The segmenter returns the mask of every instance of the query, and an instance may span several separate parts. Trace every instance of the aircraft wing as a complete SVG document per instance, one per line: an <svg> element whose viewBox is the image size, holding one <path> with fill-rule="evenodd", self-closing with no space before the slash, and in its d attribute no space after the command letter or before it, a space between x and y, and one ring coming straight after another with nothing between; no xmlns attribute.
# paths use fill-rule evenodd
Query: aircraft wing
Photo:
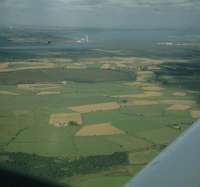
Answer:
<svg viewBox="0 0 200 187"><path fill-rule="evenodd" d="M127 184L126 183L125 187L200 187L200 120L198 120L194 125L185 132L173 143L163 151L135 177Z"/></svg>

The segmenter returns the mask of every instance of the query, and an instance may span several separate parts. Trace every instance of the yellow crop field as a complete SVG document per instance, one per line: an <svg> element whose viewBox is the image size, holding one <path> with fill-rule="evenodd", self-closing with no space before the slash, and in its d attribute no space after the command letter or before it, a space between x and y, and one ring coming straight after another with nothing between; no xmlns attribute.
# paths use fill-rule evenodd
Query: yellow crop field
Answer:
<svg viewBox="0 0 200 187"><path fill-rule="evenodd" d="M163 91L161 90L165 89L160 86L155 86L151 85L153 86L149 86L141 87L146 91Z"/></svg>
<svg viewBox="0 0 200 187"><path fill-rule="evenodd" d="M58 91L45 91L37 93L37 95L53 95L60 94L60 92Z"/></svg>
<svg viewBox="0 0 200 187"><path fill-rule="evenodd" d="M109 135L124 134L124 131L121 130L115 127L114 127L109 123L104 123L100 124L96 124L88 126L82 127L76 134L76 136L94 136Z"/></svg>
<svg viewBox="0 0 200 187"><path fill-rule="evenodd" d="M124 95L114 96L112 97L126 98L140 98L155 97L160 96L163 94L159 92L147 91L146 92L137 94L132 94Z"/></svg>
<svg viewBox="0 0 200 187"><path fill-rule="evenodd" d="M200 111L198 110L194 111L191 111L191 116L194 118L200 118Z"/></svg>
<svg viewBox="0 0 200 187"><path fill-rule="evenodd" d="M133 100L135 101L130 101L126 104L125 105L141 106L154 105L156 105L160 103L158 101L148 100Z"/></svg>
<svg viewBox="0 0 200 187"><path fill-rule="evenodd" d="M55 113L51 115L49 121L49 123L57 127L60 127L67 126L69 122L73 122L71 121L78 123L79 125L82 124L82 118L80 113Z"/></svg>
<svg viewBox="0 0 200 187"><path fill-rule="evenodd" d="M4 90L0 91L0 95L9 95L13 96L20 95L18 93L7 91L2 91Z"/></svg>
<svg viewBox="0 0 200 187"><path fill-rule="evenodd" d="M99 111L102 110L100 111L107 110L112 110L119 109L120 107L120 105L118 103L114 102L110 102L106 103L102 103L96 104L85 105L70 107L68 108L71 109L73 111L81 113L86 113Z"/></svg>
<svg viewBox="0 0 200 187"><path fill-rule="evenodd" d="M175 100L171 99L173 100L161 100L160 103L163 104L167 104L172 105L176 104L189 105L191 106L195 104L195 101L191 100Z"/></svg>
<svg viewBox="0 0 200 187"><path fill-rule="evenodd" d="M188 95L184 92L174 92L173 95L176 96L185 96Z"/></svg>
<svg viewBox="0 0 200 187"><path fill-rule="evenodd" d="M139 71L138 73L137 71L137 76L136 80L138 81L145 82L145 81L152 80L153 79L155 75L154 72L150 71Z"/></svg>
<svg viewBox="0 0 200 187"><path fill-rule="evenodd" d="M175 104L167 108L167 110L186 110L191 108L191 106L190 105L182 104Z"/></svg>

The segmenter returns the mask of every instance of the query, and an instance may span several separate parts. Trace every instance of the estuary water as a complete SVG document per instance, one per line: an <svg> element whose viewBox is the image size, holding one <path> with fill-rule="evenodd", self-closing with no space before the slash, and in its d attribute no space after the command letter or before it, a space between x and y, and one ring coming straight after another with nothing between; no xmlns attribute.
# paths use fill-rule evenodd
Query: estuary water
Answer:
<svg viewBox="0 0 200 187"><path fill-rule="evenodd" d="M123 29L119 30L111 29L76 29L42 30L20 29L13 29L8 31L4 30L0 32L0 54L1 58L31 58L48 56L49 57L91 57L114 56L118 56L125 57L132 56L156 58L191 58L198 57L200 53L200 31L178 30L167 30L163 29L151 30L145 30ZM88 36L88 42L86 39Z"/></svg>

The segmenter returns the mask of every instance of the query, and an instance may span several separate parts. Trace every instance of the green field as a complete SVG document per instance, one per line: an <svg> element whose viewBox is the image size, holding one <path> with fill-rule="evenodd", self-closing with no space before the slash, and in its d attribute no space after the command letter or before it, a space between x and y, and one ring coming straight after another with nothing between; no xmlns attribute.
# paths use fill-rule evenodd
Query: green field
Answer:
<svg viewBox="0 0 200 187"><path fill-rule="evenodd" d="M164 148L193 123L197 119L192 117L191 110L199 110L198 94L200 93L197 87L194 89L187 85L192 83L185 82L181 84L173 81L174 79L178 80L179 74L166 69L167 63L155 65L163 68L152 71L152 64L145 64L145 67L137 69L140 64L135 66L134 62L130 66L125 63L125 67L117 70L114 63L114 69L101 69L101 60L97 60L91 59L93 68L89 64L83 69L68 69L63 68L18 70L14 69L4 72L0 72L0 120L0 165L36 176L47 178L55 177L55 180L62 183L70 183L75 186L86 187L94 186L119 187L125 183L159 153ZM112 110L104 108L89 112L81 113L83 125L70 125L57 127L49 122L51 114L60 113L68 113L72 112L69 107L76 106L80 106L85 107L93 104L114 103L121 107ZM109 123L114 127L123 131L123 134L114 134L97 136L93 135L89 136L76 136L76 133L83 127L103 123ZM138 81L138 75L141 80L141 73L151 72L152 80L148 79ZM111 65L115 59L109 58ZM86 60L79 59L79 62L85 63ZM187 71L183 76L190 76ZM132 61L129 59L124 59L125 62ZM170 110L171 105L176 109ZM142 59L136 63L144 62Z"/></svg>

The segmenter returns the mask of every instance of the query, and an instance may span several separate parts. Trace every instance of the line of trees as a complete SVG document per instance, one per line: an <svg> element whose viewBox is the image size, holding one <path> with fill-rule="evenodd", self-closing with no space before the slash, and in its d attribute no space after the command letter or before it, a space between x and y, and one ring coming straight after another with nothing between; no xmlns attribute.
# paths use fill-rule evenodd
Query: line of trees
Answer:
<svg viewBox="0 0 200 187"><path fill-rule="evenodd" d="M52 157L48 157L40 156L34 154L18 153L0 153L0 166L7 169L14 170L27 174L34 176L38 176L44 178L53 178L57 179L63 177L68 177L80 174L85 174L97 172L107 170L116 165L123 165L129 163L128 156L127 152L116 152L109 155L102 155L82 157L77 158L72 160L68 159ZM2 161L1 158L4 158ZM7 159L5 159L6 155Z"/></svg>

